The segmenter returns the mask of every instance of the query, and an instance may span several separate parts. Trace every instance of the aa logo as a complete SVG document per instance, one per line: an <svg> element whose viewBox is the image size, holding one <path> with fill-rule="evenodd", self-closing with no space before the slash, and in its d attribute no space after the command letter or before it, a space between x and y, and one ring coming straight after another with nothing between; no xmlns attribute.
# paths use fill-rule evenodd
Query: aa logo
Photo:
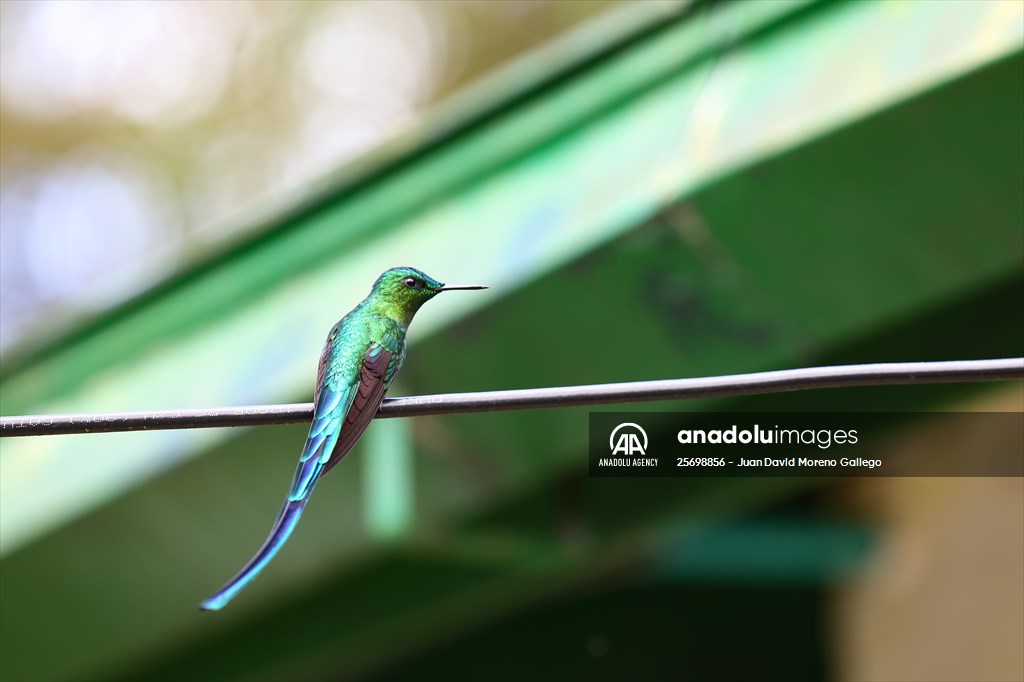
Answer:
<svg viewBox="0 0 1024 682"><path fill-rule="evenodd" d="M612 455L645 455L648 444L648 438L646 432L636 423L621 423L611 433L609 444Z"/></svg>

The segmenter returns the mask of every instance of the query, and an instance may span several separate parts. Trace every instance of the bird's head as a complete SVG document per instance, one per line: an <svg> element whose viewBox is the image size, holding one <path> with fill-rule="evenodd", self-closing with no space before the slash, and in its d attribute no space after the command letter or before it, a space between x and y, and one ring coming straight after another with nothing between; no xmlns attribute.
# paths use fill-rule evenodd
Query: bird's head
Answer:
<svg viewBox="0 0 1024 682"><path fill-rule="evenodd" d="M487 287L479 285L446 285L430 277L421 271L410 267L396 267L388 270L381 274L374 284L370 295L406 325L422 304L444 291L486 289Z"/></svg>

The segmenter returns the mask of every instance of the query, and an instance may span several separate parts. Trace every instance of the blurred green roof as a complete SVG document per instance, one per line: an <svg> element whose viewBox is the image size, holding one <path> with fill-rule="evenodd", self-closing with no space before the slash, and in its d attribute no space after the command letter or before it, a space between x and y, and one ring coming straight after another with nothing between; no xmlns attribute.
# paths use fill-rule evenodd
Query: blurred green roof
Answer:
<svg viewBox="0 0 1024 682"><path fill-rule="evenodd" d="M322 336L385 267L410 263L446 281L485 281L493 292L446 301L422 312L412 332L413 348L395 395L722 374L833 361L955 359L1017 355L1024 342L1015 318L999 313L1022 293L1024 112L1023 9L1008 3L745 3L676 8L630 3L514 66L445 109L417 132L257 220L264 226L255 235L47 346L4 363L3 414L214 406L308 399ZM263 538L292 468L305 428L107 434L4 440L0 486L4 680L109 677L252 679L325 678L378 669L650 552L650 532L700 513L735 518L808 487L803 480L586 482L587 496L573 493L585 480L586 409L430 418L376 424L352 457L321 484L318 499L288 549L230 609L212 620L191 608L233 572ZM878 405L879 393L849 392L849 405ZM921 399L922 392L886 392L896 407ZM819 395L768 403L774 407L817 404Z"/></svg>

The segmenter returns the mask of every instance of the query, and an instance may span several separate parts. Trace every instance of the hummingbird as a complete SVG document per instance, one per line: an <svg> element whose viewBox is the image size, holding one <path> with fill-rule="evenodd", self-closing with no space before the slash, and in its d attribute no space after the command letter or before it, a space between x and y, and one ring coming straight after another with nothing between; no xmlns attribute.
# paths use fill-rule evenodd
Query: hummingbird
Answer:
<svg viewBox="0 0 1024 682"><path fill-rule="evenodd" d="M341 461L356 443L375 415L406 356L405 334L415 314L425 302L445 291L487 289L480 285L458 286L446 285L413 268L399 267L387 270L376 280L369 295L331 328L321 354L314 392L314 414L287 497L265 542L244 567L215 594L201 603L201 610L220 610L260 573L281 548L295 528L317 481Z"/></svg>

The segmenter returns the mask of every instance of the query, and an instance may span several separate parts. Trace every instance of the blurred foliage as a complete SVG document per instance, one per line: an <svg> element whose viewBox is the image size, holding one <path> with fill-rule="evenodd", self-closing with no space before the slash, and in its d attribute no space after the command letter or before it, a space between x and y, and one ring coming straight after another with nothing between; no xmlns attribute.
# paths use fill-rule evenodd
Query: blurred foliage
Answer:
<svg viewBox="0 0 1024 682"><path fill-rule="evenodd" d="M0 2L0 351L44 329L46 320L104 308L129 297L254 223L231 217L294 191L416 124L433 105L506 62L612 5L608 0L566 2L182 2L136 3L88 2Z"/></svg>

